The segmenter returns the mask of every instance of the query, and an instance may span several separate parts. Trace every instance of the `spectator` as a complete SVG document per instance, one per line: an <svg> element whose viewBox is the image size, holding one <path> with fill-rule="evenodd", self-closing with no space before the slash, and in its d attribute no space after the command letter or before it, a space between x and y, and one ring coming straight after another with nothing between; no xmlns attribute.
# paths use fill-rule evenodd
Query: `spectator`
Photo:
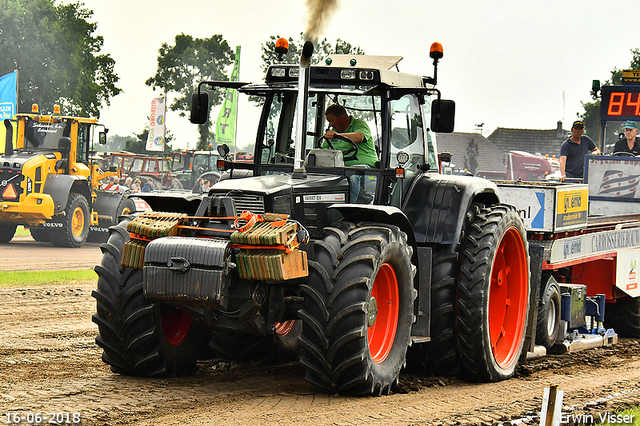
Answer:
<svg viewBox="0 0 640 426"><path fill-rule="evenodd" d="M202 186L203 188L204 180L201 178L199 178L194 186L192 190L192 193L201 194L203 193Z"/></svg>
<svg viewBox="0 0 640 426"><path fill-rule="evenodd" d="M209 180L204 180L202 186L202 193L204 194L208 193L209 189L211 185Z"/></svg>
<svg viewBox="0 0 640 426"><path fill-rule="evenodd" d="M133 181L132 177L127 177L125 181L125 185L127 188L131 188L133 183Z"/></svg>
<svg viewBox="0 0 640 426"><path fill-rule="evenodd" d="M135 192L139 192L140 190L141 182L139 178L136 178L133 182L132 186L131 187L131 191Z"/></svg>
<svg viewBox="0 0 640 426"><path fill-rule="evenodd" d="M102 188L105 190L115 191L119 189L119 186L116 180L116 177L114 176L110 176L108 179L107 184Z"/></svg>
<svg viewBox="0 0 640 426"><path fill-rule="evenodd" d="M560 149L560 165L561 181L563 182L568 178L583 178L585 156L590 150L593 155L599 155L600 151L589 137L583 135L584 131L584 124L581 120L573 121L572 130L572 136L563 142Z"/></svg>
<svg viewBox="0 0 640 426"><path fill-rule="evenodd" d="M140 193L141 192L147 192L145 193L152 192L153 192L153 185L152 187L153 180L150 178L149 178L141 189Z"/></svg>
<svg viewBox="0 0 640 426"><path fill-rule="evenodd" d="M618 140L615 145L613 153L624 152L631 154L635 156L640 156L640 138L637 137L638 131L638 126L636 121L628 120L623 127L625 138Z"/></svg>

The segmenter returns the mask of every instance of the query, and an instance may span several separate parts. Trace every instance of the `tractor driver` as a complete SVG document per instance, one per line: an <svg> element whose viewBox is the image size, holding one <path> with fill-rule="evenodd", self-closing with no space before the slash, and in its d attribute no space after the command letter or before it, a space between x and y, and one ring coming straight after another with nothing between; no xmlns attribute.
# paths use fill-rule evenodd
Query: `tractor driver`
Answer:
<svg viewBox="0 0 640 426"><path fill-rule="evenodd" d="M353 166L358 165L371 167L375 167L378 160L372 136L369 127L365 121L348 115L344 106L336 104L333 104L326 109L325 116L332 129L326 131L325 138L332 140L331 144L337 149L346 151L353 146L349 143L341 140L333 139L336 134L346 137L353 141L357 144L358 150L357 158L349 161L345 161L345 166ZM322 148L329 149L329 143L325 140L322 144Z"/></svg>
<svg viewBox="0 0 640 426"><path fill-rule="evenodd" d="M334 148L346 151L352 147L352 144L339 139L334 139L336 134L346 137L356 143L358 149L357 158L350 160L345 160L345 166L364 166L367 168L375 167L378 160L370 128L364 120L357 118L348 115L344 106L337 104L333 104L326 109L325 116L332 129L326 131L324 135L325 139L332 139L331 143ZM360 191L362 175L354 175L350 177L350 202L355 203L369 203L373 197L369 194ZM324 140L321 147L325 149L330 148L328 141Z"/></svg>

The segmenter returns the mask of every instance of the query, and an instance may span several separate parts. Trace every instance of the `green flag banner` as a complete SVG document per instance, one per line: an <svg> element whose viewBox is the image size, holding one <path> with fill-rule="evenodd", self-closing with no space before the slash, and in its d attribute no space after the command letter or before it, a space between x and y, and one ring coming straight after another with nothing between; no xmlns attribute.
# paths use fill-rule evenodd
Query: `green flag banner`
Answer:
<svg viewBox="0 0 640 426"><path fill-rule="evenodd" d="M237 110L237 98L238 94L236 89L227 89L225 99L220 110L216 124L216 144L226 144L231 146L235 145L236 116ZM240 46L236 47L234 68L232 72L230 81L239 81L240 51Z"/></svg>

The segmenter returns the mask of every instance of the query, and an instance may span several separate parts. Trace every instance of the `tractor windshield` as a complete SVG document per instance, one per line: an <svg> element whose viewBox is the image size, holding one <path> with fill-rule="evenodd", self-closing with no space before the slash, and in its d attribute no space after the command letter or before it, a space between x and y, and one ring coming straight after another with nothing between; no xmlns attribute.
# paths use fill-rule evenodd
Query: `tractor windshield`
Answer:
<svg viewBox="0 0 640 426"><path fill-rule="evenodd" d="M363 96L337 93L311 92L308 100L307 133L305 139L305 151L320 147L321 138L329 127L324 114L327 107L336 103L344 106L350 116L364 120L370 128L374 144L378 147L382 132L381 109L380 97L376 95ZM259 161L261 165L293 163L296 134L295 122L297 93L293 91L277 92L267 98L268 112L267 122L262 139L262 151L259 156Z"/></svg>
<svg viewBox="0 0 640 426"><path fill-rule="evenodd" d="M25 148L50 149L57 149L59 139L64 136L68 136L70 132L71 121L60 119L40 122L27 117L25 119Z"/></svg>

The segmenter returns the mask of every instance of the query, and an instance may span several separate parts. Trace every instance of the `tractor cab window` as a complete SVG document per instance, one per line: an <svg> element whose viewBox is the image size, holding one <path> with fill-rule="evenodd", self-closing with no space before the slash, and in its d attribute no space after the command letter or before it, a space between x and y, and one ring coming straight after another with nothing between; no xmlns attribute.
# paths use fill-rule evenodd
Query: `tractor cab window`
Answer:
<svg viewBox="0 0 640 426"><path fill-rule="evenodd" d="M38 121L27 117L25 120L25 137L26 139L25 148L31 148L57 150L59 139L65 135L69 135L70 131L71 121L67 120L62 120Z"/></svg>
<svg viewBox="0 0 640 426"><path fill-rule="evenodd" d="M135 173L139 173L142 171L143 163L143 159L141 158L135 158L131 164L129 171Z"/></svg>
<svg viewBox="0 0 640 426"><path fill-rule="evenodd" d="M157 160L153 159L148 159L146 162L146 168L145 172L152 173L156 173L157 171Z"/></svg>
<svg viewBox="0 0 640 426"><path fill-rule="evenodd" d="M87 152L90 145L91 137L92 125L88 123L78 123L77 148L76 161L88 164Z"/></svg>
<svg viewBox="0 0 640 426"><path fill-rule="evenodd" d="M427 160L429 164L429 170L434 171L438 170L437 154L436 141L436 134L429 129L428 128L430 124L431 110L431 99L428 97L422 106L423 115L423 119L425 123L425 128L427 128L426 134L427 144Z"/></svg>
<svg viewBox="0 0 640 426"><path fill-rule="evenodd" d="M404 152L409 155L409 160L404 166L405 169L409 169L415 172L418 165L424 163L424 130L418 100L414 95L409 94L390 102L391 111L391 149L390 167L394 168L399 166L397 153Z"/></svg>
<svg viewBox="0 0 640 426"><path fill-rule="evenodd" d="M418 99L414 94L408 94L390 102L390 111L391 115L390 122L390 168L401 167L405 169L405 178L394 183L391 195L391 204L398 206L401 202L401 195L406 193L415 174L419 171L419 167L425 162L425 148L424 137L425 131ZM399 163L399 158L409 161Z"/></svg>
<svg viewBox="0 0 640 426"><path fill-rule="evenodd" d="M293 164L294 160L295 142L295 108L297 93L292 91L274 93L266 102L269 107L268 112L267 124L265 130L262 143L262 152L259 153L259 164L268 165Z"/></svg>

